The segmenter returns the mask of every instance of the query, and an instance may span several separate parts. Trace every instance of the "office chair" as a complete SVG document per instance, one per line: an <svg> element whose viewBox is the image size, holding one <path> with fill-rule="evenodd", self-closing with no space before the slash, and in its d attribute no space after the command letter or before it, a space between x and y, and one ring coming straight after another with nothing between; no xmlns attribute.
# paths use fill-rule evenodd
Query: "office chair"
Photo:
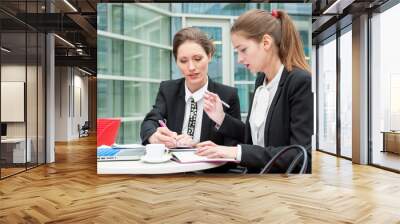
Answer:
<svg viewBox="0 0 400 224"><path fill-rule="evenodd" d="M103 118L99 118L98 120L97 118L97 146L105 145L110 146L115 143L116 138L118 133L121 121L120 119Z"/></svg>
<svg viewBox="0 0 400 224"><path fill-rule="evenodd" d="M296 166L300 160L301 157L303 157L303 162L299 172L299 174L305 174L305 173L307 169L308 159L308 155L306 150L303 146L299 145L292 145L285 147L274 156L265 166L260 173L261 174L268 173L269 171L275 163L277 159L285 153L290 150L300 150L300 152L293 160L286 171L285 175L289 175L293 170Z"/></svg>
<svg viewBox="0 0 400 224"><path fill-rule="evenodd" d="M85 123L81 126L78 124L79 137L85 136L86 138L89 134L90 125L89 127L89 121L85 121Z"/></svg>

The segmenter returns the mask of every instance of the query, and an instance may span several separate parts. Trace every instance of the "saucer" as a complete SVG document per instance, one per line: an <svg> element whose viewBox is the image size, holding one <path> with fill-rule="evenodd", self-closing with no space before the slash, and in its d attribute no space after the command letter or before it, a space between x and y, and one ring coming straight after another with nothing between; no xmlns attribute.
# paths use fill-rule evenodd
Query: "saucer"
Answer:
<svg viewBox="0 0 400 224"><path fill-rule="evenodd" d="M163 157L155 159L151 158L146 158L146 155L141 157L141 161L145 162L146 163L163 163L169 161L172 157L172 155L168 154L164 154Z"/></svg>

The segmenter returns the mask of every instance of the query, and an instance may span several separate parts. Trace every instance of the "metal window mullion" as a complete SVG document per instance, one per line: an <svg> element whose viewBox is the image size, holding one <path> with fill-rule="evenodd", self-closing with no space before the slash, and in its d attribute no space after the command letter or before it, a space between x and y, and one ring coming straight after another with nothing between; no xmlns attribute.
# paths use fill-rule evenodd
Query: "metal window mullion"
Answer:
<svg viewBox="0 0 400 224"><path fill-rule="evenodd" d="M315 90L316 98L316 150L319 150L319 93L319 60L319 44L317 44L316 47L316 75L315 81L316 79L316 92Z"/></svg>
<svg viewBox="0 0 400 224"><path fill-rule="evenodd" d="M28 66L28 27L26 23L25 30L25 76L24 95L24 111L25 131L25 170L27 170L27 145L28 147L27 140L27 133L28 131L27 126L28 122L27 117L27 83L28 79L27 77L28 69L27 64ZM25 21L27 21L27 2L25 2Z"/></svg>
<svg viewBox="0 0 400 224"><path fill-rule="evenodd" d="M341 101L341 95L340 88L341 80L340 82L341 74L340 53L340 31L339 27L337 27L336 36L336 152L337 156L341 157L341 109L340 105Z"/></svg>
<svg viewBox="0 0 400 224"><path fill-rule="evenodd" d="M367 121L368 119L367 126L367 139L368 143L367 145L368 151L367 160L367 164L373 164L373 160L372 129L372 81L371 83L372 77L372 66L371 62L372 52L372 28L371 30L372 24L371 22L372 18L372 12L368 10L367 29L367 44L368 48L367 59L367 93L368 91L367 100Z"/></svg>
<svg viewBox="0 0 400 224"><path fill-rule="evenodd" d="M36 166L38 166L39 162L39 120L39 87L38 83L39 69L38 71L39 63L39 34L40 33L36 32L36 74ZM38 13L38 3L37 6L37 10L36 10Z"/></svg>

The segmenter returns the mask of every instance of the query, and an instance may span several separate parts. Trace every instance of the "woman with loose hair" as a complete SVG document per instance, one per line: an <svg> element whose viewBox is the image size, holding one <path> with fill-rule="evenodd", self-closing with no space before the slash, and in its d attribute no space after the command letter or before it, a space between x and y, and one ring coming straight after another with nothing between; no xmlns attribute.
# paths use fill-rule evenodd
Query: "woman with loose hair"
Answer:
<svg viewBox="0 0 400 224"><path fill-rule="evenodd" d="M231 29L231 34L233 46L238 52L238 63L242 64L254 74L258 73L255 83L255 91L247 120L245 124L239 120L223 112L221 103L216 94L206 94L204 110L208 115L219 126L219 132L236 139L243 143L233 147L220 146L210 141L199 143L197 154L213 158L234 158L243 166L247 167L249 172L258 172L282 149L287 146L297 144L304 146L308 150L309 158L311 158L311 138L313 131L313 96L311 90L311 77L309 67L306 61L301 40L290 17L283 11L274 10L270 13L263 10L255 9L242 14L235 22ZM278 159L271 172L280 173L285 172L293 159L297 156L297 151L289 151ZM311 161L308 165L307 173L311 173Z"/></svg>
<svg viewBox="0 0 400 224"><path fill-rule="evenodd" d="M210 140L222 145L236 145L238 141L219 133L215 127L216 124L203 112L204 104L203 96L207 90L216 94L223 100L229 104L229 108L224 108L223 112L236 119L240 119L240 108L239 99L236 88L223 85L210 79L208 75L208 66L215 51L215 46L205 33L196 28L190 27L182 29L175 34L173 41L173 53L177 66L182 74L183 78L161 82L155 103L152 109L145 117L141 125L141 131L140 133L143 144L156 143L164 144L170 148L182 146L192 146L201 141Z"/></svg>

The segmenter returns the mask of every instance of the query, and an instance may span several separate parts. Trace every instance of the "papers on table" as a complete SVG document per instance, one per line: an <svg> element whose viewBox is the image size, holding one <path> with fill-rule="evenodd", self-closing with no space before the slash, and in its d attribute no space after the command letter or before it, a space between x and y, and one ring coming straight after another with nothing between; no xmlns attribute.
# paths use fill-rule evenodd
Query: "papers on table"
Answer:
<svg viewBox="0 0 400 224"><path fill-rule="evenodd" d="M177 147L173 148L169 148L168 150L171 152L178 152L191 151L195 152L197 150L196 148L186 147Z"/></svg>
<svg viewBox="0 0 400 224"><path fill-rule="evenodd" d="M140 144L114 144L113 143L112 148L119 149L137 149L144 148L146 147Z"/></svg>
<svg viewBox="0 0 400 224"><path fill-rule="evenodd" d="M178 151L172 152L173 158L176 161L182 163L187 163L206 162L236 162L236 160L235 159L219 158L209 158L202 156L197 155L196 156L195 151L190 151L186 150L188 151Z"/></svg>

